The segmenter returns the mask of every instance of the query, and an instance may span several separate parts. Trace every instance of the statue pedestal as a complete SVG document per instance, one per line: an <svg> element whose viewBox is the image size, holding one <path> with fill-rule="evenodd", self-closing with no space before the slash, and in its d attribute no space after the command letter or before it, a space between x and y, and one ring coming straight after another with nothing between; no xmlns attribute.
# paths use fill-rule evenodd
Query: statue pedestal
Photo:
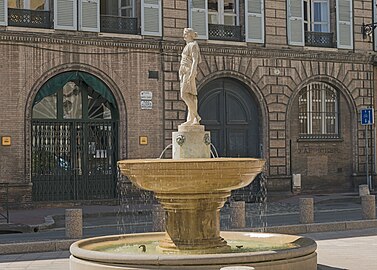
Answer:
<svg viewBox="0 0 377 270"><path fill-rule="evenodd" d="M205 130L204 125L180 125L177 132L173 132L173 137L172 141L173 145L173 153L172 155L173 159L194 158L210 158L210 132Z"/></svg>

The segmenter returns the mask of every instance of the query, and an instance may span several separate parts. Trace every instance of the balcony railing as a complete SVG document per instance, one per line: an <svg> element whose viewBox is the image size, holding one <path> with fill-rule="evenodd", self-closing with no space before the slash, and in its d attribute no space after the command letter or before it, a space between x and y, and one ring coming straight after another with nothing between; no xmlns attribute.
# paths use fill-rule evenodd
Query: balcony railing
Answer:
<svg viewBox="0 0 377 270"><path fill-rule="evenodd" d="M8 25L11 26L29 27L36 28L44 28L48 29L53 28L50 12L50 11L33 10L23 9L17 9L9 8L8 11Z"/></svg>
<svg viewBox="0 0 377 270"><path fill-rule="evenodd" d="M101 19L100 23L101 27L101 32L115 33L128 34L139 34L138 23L137 18L129 18L117 16L107 15L102 15L101 13Z"/></svg>
<svg viewBox="0 0 377 270"><path fill-rule="evenodd" d="M241 26L225 25L214 24L210 24L208 25L209 35L209 39L215 40L236 41L242 41L244 40L242 34Z"/></svg>
<svg viewBox="0 0 377 270"><path fill-rule="evenodd" d="M322 47L326 47L331 48L335 47L335 46L334 37L333 39L334 34L333 33L321 32L305 32L305 46Z"/></svg>

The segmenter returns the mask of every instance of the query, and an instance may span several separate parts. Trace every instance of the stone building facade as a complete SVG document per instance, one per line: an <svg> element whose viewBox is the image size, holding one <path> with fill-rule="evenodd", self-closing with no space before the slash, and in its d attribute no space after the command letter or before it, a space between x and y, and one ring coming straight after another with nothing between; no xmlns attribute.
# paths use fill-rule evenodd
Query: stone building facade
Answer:
<svg viewBox="0 0 377 270"><path fill-rule="evenodd" d="M0 77L2 98L0 102L3 112L0 117L0 136L4 139L0 149L0 183L8 183L10 199L15 202L107 199L116 195L85 192L105 188L107 181L116 181L115 160L126 158L156 158L171 141L171 134L185 118L187 108L180 98L178 71L181 51L183 47L182 33L183 27L192 26L198 33L202 57L197 78L200 113L220 156L245 156L262 157L267 160L266 173L270 191L292 191L294 175L301 177L301 189L308 192L331 191L349 191L364 181L366 175L374 172L374 128L360 124L360 109L374 107L375 70L374 65L374 42L360 31L362 24L373 23L373 4L365 1L238 0L224 1L142 0L130 1L132 6L118 7L113 15L111 3L116 1L57 0L53 1L30 1L29 6L13 6L13 0L0 9ZM68 81L76 82L77 89L88 96L79 106L79 110L88 109L77 117L64 113L72 107L63 89ZM14 18L29 18L21 10L39 11L33 6L37 2L49 15L48 27L34 25L31 18L26 25ZM55 117L44 117L36 106L53 95L58 99ZM56 12L58 5L71 4L74 20L64 21L64 14ZM101 116L91 118L91 105L104 110ZM316 7L327 17L320 19L314 17ZM112 134L111 144L104 133L105 129ZM130 17L136 19L120 25L121 20ZM118 17L114 25L104 19ZM112 117L104 116L112 107ZM63 76L68 74L72 79L62 80ZM83 130L95 133L93 138Z"/></svg>

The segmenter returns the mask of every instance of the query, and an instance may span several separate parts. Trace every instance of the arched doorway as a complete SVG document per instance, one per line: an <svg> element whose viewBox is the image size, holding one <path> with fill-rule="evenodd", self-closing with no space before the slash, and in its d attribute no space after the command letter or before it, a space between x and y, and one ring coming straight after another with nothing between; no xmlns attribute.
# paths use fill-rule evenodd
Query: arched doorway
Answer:
<svg viewBox="0 0 377 270"><path fill-rule="evenodd" d="M31 170L33 189L33 201L87 200L114 198L116 185L116 163L118 155L118 110L114 97L106 85L96 77L84 72L72 71L59 74L46 82L38 92L33 102L32 117Z"/></svg>
<svg viewBox="0 0 377 270"><path fill-rule="evenodd" d="M236 80L228 78L221 78L212 81L205 85L199 92L199 113L202 118L201 122L211 134L211 139L221 157L260 157L261 151L259 129L259 107L257 102L245 86L240 82Z"/></svg>

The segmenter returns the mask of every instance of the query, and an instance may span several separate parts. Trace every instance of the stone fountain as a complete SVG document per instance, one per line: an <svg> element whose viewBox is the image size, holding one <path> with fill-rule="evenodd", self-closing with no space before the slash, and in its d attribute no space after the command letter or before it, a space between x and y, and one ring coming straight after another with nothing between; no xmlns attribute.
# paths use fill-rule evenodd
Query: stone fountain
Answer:
<svg viewBox="0 0 377 270"><path fill-rule="evenodd" d="M227 266L252 266L259 270L287 269L292 270L317 270L316 244L313 240L298 236L261 233L237 232L220 232L220 210L233 190L248 186L263 169L265 161L253 158L210 158L210 133L205 131L205 127L199 124L200 118L197 112L196 92L184 97L185 87L191 87L194 82L185 85L184 70L180 71L182 97L189 110L187 122L179 126L177 132L173 132L173 159L147 159L118 161L118 165L122 174L126 176L137 186L142 189L153 191L166 213L166 232L107 236L81 240L71 245L70 270L160 269L191 270L204 269L217 270ZM190 66L201 57L194 52L197 45L193 44L192 30L185 30L184 35L187 44L181 58L189 62ZM185 52L193 53L189 60ZM147 253L140 251L139 247L143 247ZM181 62L181 69L186 64Z"/></svg>

